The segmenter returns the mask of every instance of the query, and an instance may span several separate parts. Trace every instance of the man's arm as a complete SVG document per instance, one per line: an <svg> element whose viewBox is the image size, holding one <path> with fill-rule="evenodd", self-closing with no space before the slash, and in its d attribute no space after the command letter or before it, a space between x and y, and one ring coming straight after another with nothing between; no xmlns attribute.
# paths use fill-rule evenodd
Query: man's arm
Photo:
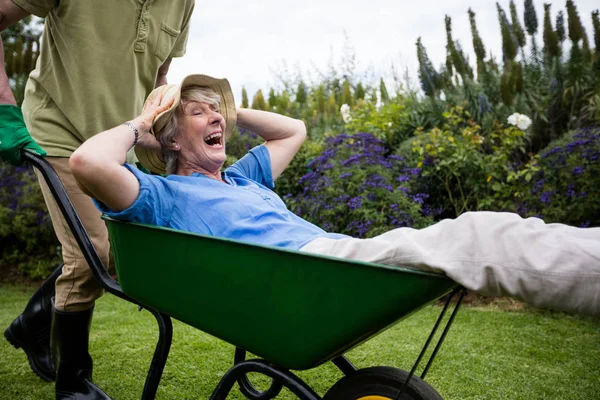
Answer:
<svg viewBox="0 0 600 400"><path fill-rule="evenodd" d="M155 88L167 84L167 74L172 60L171 56L165 60L165 62L159 67L158 71L155 86Z"/></svg>
<svg viewBox="0 0 600 400"><path fill-rule="evenodd" d="M0 32L4 31L7 28L23 18L29 15L29 13L13 3L11 0L0 0ZM16 101L11 90L5 68L4 51L2 39L0 37L0 63L2 67L0 70L0 104L5 104L16 105Z"/></svg>
<svg viewBox="0 0 600 400"><path fill-rule="evenodd" d="M295 119L274 113L256 110L239 108L237 111L237 125L241 127L249 130L257 134L266 140L266 145L270 156L273 180L277 179L289 164L302 145L306 137L306 128L303 121Z"/></svg>
<svg viewBox="0 0 600 400"><path fill-rule="evenodd" d="M46 152L41 148L35 142L31 137L25 125L22 114L21 109L17 107L15 98L11 90L5 68L4 53L3 43L0 37L0 62L3 66L0 69L0 161L7 161L14 165L18 165L22 163L21 154L21 149L28 149L41 156L45 156ZM0 31L4 31L8 27L25 17L29 15L29 13L13 3L11 0L0 0Z"/></svg>

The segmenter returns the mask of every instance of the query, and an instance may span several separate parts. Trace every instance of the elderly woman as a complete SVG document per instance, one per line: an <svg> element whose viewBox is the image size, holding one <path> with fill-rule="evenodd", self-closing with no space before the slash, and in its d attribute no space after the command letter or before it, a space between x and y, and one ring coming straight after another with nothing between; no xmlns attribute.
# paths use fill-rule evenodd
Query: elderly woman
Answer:
<svg viewBox="0 0 600 400"><path fill-rule="evenodd" d="M306 135L305 125L300 121L272 113L236 108L228 82L201 75L191 75L180 84L160 87L149 96L143 112L138 118L95 136L82 145L71 157L70 166L82 189L97 200L98 208L113 218L157 225L227 238L350 259L443 272L463 286L487 295L515 297L533 305L600 316L600 228L582 229L559 224L547 225L537 218L524 219L510 213L471 212L452 220L445 220L424 229L398 228L372 239L358 239L325 231L293 214L273 191L274 181L284 170L302 145ZM226 138L238 119L236 124L259 135L266 141L223 172ZM126 152L134 146L141 163L151 171L165 176L146 174L125 162Z"/></svg>

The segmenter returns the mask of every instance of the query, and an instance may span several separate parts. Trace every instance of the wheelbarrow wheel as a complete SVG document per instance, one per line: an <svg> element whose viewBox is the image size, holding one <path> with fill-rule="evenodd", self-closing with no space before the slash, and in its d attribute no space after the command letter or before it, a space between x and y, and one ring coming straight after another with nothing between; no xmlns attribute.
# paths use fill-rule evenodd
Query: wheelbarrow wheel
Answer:
<svg viewBox="0 0 600 400"><path fill-rule="evenodd" d="M359 370L352 374L344 377L337 382L324 396L323 400L394 400L407 380L409 373L406 371L390 367L372 367ZM402 400L444 400L434 388L418 377L413 375L400 398Z"/></svg>

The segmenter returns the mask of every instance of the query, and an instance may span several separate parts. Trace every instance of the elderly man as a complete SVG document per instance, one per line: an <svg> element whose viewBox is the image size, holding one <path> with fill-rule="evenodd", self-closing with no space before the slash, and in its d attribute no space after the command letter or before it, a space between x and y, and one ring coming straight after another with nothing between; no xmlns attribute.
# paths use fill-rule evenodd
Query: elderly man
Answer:
<svg viewBox="0 0 600 400"><path fill-rule="evenodd" d="M45 27L41 42L41 54L26 86L22 115L11 92L4 69L0 70L0 159L16 164L20 163L20 151L24 147L45 155L65 186L74 205L102 260L108 265L109 249L107 230L91 200L79 190L68 167L68 160L73 151L95 134L139 114L144 98L156 87L166 83L166 75L172 58L184 55L194 0L84 1L60 0L0 0L0 31L31 14L45 18ZM64 266L53 273L32 298L24 311L6 330L4 335L14 346L23 348L35 373L47 380L56 380L56 398L108 398L103 392L91 383L92 360L88 352L88 337L94 302L103 293L100 285L96 282L46 185L40 182L56 233L61 243ZM53 308L52 337L56 369L50 354L50 321ZM0 40L0 57L3 57L3 46ZM55 295L54 308L51 300Z"/></svg>

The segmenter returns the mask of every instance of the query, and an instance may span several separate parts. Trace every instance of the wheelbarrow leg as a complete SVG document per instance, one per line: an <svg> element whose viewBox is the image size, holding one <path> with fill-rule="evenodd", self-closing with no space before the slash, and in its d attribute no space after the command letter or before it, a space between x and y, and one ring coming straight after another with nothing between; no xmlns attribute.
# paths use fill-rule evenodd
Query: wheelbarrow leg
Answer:
<svg viewBox="0 0 600 400"><path fill-rule="evenodd" d="M343 355L342 355L333 359L332 361L344 375L350 375L355 372L357 371L357 369L352 363L352 362Z"/></svg>
<svg viewBox="0 0 600 400"><path fill-rule="evenodd" d="M404 391L413 375L414 375L419 364L443 319L444 316L453 298L457 295L459 296L450 318L447 323L439 340L432 354L429 359L421 377L423 380L444 340L449 329L453 322L464 297L466 293L465 289L461 287L457 287L449 296L428 338L412 368L405 382L395 400L400 400Z"/></svg>
<svg viewBox="0 0 600 400"><path fill-rule="evenodd" d="M173 331L171 318L169 316L152 309L149 309L156 319L159 327L159 337L151 364L147 376L142 396L142 400L152 400L155 398L160 381L169 353L172 340L172 335Z"/></svg>
<svg viewBox="0 0 600 400"><path fill-rule="evenodd" d="M236 364L226 372L212 394L209 400L225 400L228 394L231 390L235 382L250 372L256 372L270 377L275 381L280 382L301 400L321 400L321 397L315 392L302 380L290 371L273 366L264 360L246 360Z"/></svg>

